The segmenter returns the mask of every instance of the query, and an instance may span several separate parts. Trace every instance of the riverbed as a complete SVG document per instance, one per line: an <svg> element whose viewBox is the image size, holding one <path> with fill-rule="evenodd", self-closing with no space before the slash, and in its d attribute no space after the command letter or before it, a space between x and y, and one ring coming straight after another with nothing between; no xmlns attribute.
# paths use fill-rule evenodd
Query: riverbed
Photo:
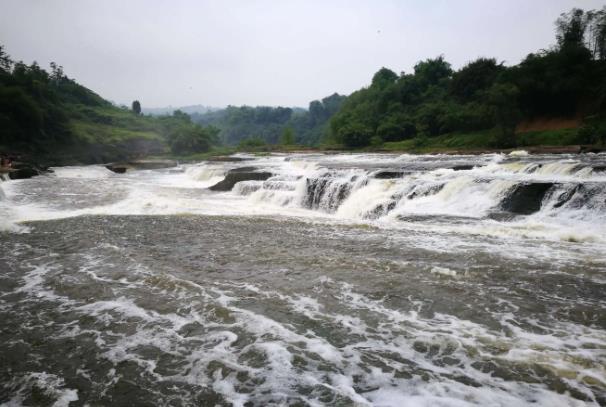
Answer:
<svg viewBox="0 0 606 407"><path fill-rule="evenodd" d="M239 155L237 161L189 163L172 168L114 173L102 166L60 167L45 176L0 183L0 401L9 405L66 405L403 406L597 406L606 404L606 154L534 155L516 152L506 155L276 154L262 157ZM209 190L231 171L245 166L269 174L268 179L237 182L229 192Z"/></svg>

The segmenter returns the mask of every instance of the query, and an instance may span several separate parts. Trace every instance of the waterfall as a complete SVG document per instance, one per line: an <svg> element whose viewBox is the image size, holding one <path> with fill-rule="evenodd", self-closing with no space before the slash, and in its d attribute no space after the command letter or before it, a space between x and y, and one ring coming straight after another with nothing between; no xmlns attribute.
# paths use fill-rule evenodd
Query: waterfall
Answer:
<svg viewBox="0 0 606 407"><path fill-rule="evenodd" d="M306 179L306 193L303 202L303 206L310 209L319 209L326 212L335 212L343 201L349 196L351 192L365 185L368 181L367 177L356 174L347 176L335 176L335 174L329 173L319 177Z"/></svg>
<svg viewBox="0 0 606 407"><path fill-rule="evenodd" d="M276 175L265 181L246 181L238 183L234 188L234 194L248 197L252 205L270 204L284 207L301 208L335 215L344 219L387 219L394 221L410 215L445 215L474 218L513 219L517 216L527 216L537 214L553 217L559 213L575 211L603 211L605 206L606 177L591 166L577 160L540 161L528 156L521 156L523 160L509 158L504 162L495 159L485 160L486 165L457 165L439 166L441 159L414 159L409 166L402 165L380 169L349 168L352 160L342 160L347 164L346 168L326 168L316 163L303 164L299 161L285 161L271 169ZM424 171L418 168L425 162L432 167Z"/></svg>

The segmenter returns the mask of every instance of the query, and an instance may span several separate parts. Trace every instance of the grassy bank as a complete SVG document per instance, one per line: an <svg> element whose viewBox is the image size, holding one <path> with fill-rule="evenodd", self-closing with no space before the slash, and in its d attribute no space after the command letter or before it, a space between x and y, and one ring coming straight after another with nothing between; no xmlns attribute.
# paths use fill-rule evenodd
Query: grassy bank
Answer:
<svg viewBox="0 0 606 407"><path fill-rule="evenodd" d="M392 152L433 153L456 151L487 151L500 150L495 132L487 131L465 133L454 133L428 138L417 138L396 142L388 142L370 149ZM517 134L513 144L506 149L517 148L540 147L569 147L589 144L581 136L578 129L563 129L525 132ZM600 144L595 144L595 148L604 148Z"/></svg>
<svg viewBox="0 0 606 407"><path fill-rule="evenodd" d="M579 129L559 129L551 130L523 132L516 135L516 145L505 149L496 147L496 136L493 131L449 134L436 137L421 139L412 139L396 142L389 142L376 146L354 149L346 148L341 145L323 145L315 148L295 145L276 145L266 144L261 146L251 147L235 146L217 147L206 153L183 155L166 154L158 155L154 158L169 158L184 162L211 160L238 153L247 153L259 156L274 153L327 152L355 152L416 153L421 154L444 153L479 153L499 151L509 151L513 149L527 149L531 152L551 152L556 153L581 151L581 144L587 150L594 151L603 149L605 146L598 144L589 145L582 140L579 135Z"/></svg>

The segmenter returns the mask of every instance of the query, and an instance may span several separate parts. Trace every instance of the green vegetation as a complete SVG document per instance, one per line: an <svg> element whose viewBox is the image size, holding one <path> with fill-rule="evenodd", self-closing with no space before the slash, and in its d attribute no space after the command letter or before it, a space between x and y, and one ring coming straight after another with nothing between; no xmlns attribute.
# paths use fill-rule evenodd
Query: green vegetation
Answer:
<svg viewBox="0 0 606 407"><path fill-rule="evenodd" d="M495 149L501 146L499 139L500 133L495 129L492 130L473 132L450 133L434 137L417 137L400 141L390 142L385 142L380 146L380 150L385 151L437 152L472 150L482 151L488 149ZM516 147L542 146L562 146L571 145L577 143L580 137L578 129L559 129L553 130L532 131L516 134Z"/></svg>
<svg viewBox="0 0 606 407"><path fill-rule="evenodd" d="M539 143L554 145L605 142L604 129L606 106L606 6L603 10L585 12L577 8L561 16L556 23L557 47L529 55L517 66L505 67L494 59L479 58L455 72L442 56L419 62L412 73L399 75L384 67L375 74L370 85L351 94L331 120L327 142L348 148L385 145L387 149L404 149L438 147L509 147ZM523 134L515 130L522 124L552 118L572 118L585 123L583 131L542 129L538 131Z"/></svg>
<svg viewBox="0 0 606 407"><path fill-rule="evenodd" d="M219 144L218 134L219 130L211 126L206 127L202 127L192 122L189 115L178 110L171 116L164 116L159 118L171 150L175 154L181 154L207 152L215 145Z"/></svg>
<svg viewBox="0 0 606 407"><path fill-rule="evenodd" d="M30 65L12 61L0 45L0 152L31 155L48 164L62 164L76 162L104 162L154 154L162 154L170 149L175 153L192 153L209 151L218 142L217 129L202 127L192 122L188 114L176 112L171 116L153 117L141 115L141 105L139 101L133 101L131 110L125 107L117 107L66 76L62 67L54 63L50 64L50 73L43 69L35 62Z"/></svg>
<svg viewBox="0 0 606 407"><path fill-rule="evenodd" d="M252 138L258 138L269 144L283 143L282 137L285 129L292 128L294 141L288 143L310 146L317 146L328 130L328 123L330 119L339 109L346 97L336 93L321 100L311 101L308 110L297 108L260 106L256 107L244 106L239 107L229 106L225 109L199 114L192 114L192 120L203 125L212 125L220 129L219 138L227 145L239 145L244 140Z"/></svg>
<svg viewBox="0 0 606 407"><path fill-rule="evenodd" d="M267 147L268 143L265 142L262 138L258 137L249 137L251 138L242 139L238 144L238 148L241 150L254 150L263 149Z"/></svg>
<svg viewBox="0 0 606 407"><path fill-rule="evenodd" d="M219 136L223 143L253 150L270 149L267 145L302 145L338 149L372 148L377 149L462 148L498 148L542 144L552 145L604 143L606 98L606 9L596 11L573 10L560 16L556 23L557 46L528 55L519 65L507 67L493 58L480 58L469 63L456 72L442 56L419 62L412 73L399 75L384 67L373 76L370 86L359 90L347 97L336 94L310 103L307 110L282 107L229 107L222 110L193 115L193 121L207 125L211 124L220 129ZM532 126L535 122L544 122L552 119L574 123L575 129ZM293 132L294 142L284 139L286 130ZM536 130L525 131L528 126Z"/></svg>
<svg viewBox="0 0 606 407"><path fill-rule="evenodd" d="M319 146L329 149L356 149L434 151L449 149L504 148L535 145L606 144L606 7L601 10L584 11L576 8L562 15L556 22L556 46L530 54L518 65L507 67L493 58L479 58L456 70L441 56L416 63L413 73L397 73L382 67L373 77L370 85L347 96L336 94L311 102L307 108L230 106L224 109L189 115L178 110L171 115L154 117L141 115L141 103L136 99L129 107L117 107L65 75L61 66L51 62L49 73L34 63L13 62L0 46L0 151L30 154L48 163L99 162L151 155L199 156L236 150L257 152L298 150L305 146Z"/></svg>
<svg viewBox="0 0 606 407"><path fill-rule="evenodd" d="M558 129L554 130L532 131L517 134L517 146L534 146L538 145L553 146L560 146L571 145L576 143L587 144L594 144L594 142L590 142L580 137L579 133L580 133L579 129Z"/></svg>
<svg viewBox="0 0 606 407"><path fill-rule="evenodd" d="M295 137L294 132L291 127L287 127L283 130L280 142L283 145L294 145L295 143Z"/></svg>

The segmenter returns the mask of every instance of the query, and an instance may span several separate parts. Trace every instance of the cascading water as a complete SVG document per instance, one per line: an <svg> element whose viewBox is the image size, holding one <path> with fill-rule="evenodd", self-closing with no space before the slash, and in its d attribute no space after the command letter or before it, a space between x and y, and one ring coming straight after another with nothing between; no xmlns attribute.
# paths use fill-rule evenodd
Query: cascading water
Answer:
<svg viewBox="0 0 606 407"><path fill-rule="evenodd" d="M237 157L232 161L181 165L177 168L113 173L100 166L57 168L53 174L0 184L0 405L234 405L482 406L486 405L593 406L606 405L606 154L535 156L519 152L511 154L467 155L299 154ZM238 174L218 192L208 189L231 175Z"/></svg>
<svg viewBox="0 0 606 407"><path fill-rule="evenodd" d="M407 168L407 163L390 162L387 169L377 170L367 164L365 169L352 169L350 165L341 165L338 161L330 167L319 168L317 163L310 167L296 167L286 164L270 167L276 175L266 181L246 181L236 184L234 194L249 196L251 204L268 204L304 208L325 213L334 213L339 219L360 220L382 220L395 222L410 215L440 215L511 220L520 215L533 215L537 218L546 216L557 222L558 214L565 218L573 217L580 222L584 218L591 223L603 220L604 196L606 189L606 178L602 172L593 170L591 163L586 164L574 159L528 162L518 161L508 157L495 157L460 171L461 165L452 166L449 159L442 157L434 160L445 165L437 167L432 161L425 172L419 159L414 157L414 172ZM379 158L375 166L383 164Z"/></svg>
<svg viewBox="0 0 606 407"><path fill-rule="evenodd" d="M334 212L349 195L354 190L366 184L367 180L365 176L357 174L335 174L327 173L320 176L311 178L305 178L305 195L303 199L303 206L310 209L320 209L327 212Z"/></svg>

